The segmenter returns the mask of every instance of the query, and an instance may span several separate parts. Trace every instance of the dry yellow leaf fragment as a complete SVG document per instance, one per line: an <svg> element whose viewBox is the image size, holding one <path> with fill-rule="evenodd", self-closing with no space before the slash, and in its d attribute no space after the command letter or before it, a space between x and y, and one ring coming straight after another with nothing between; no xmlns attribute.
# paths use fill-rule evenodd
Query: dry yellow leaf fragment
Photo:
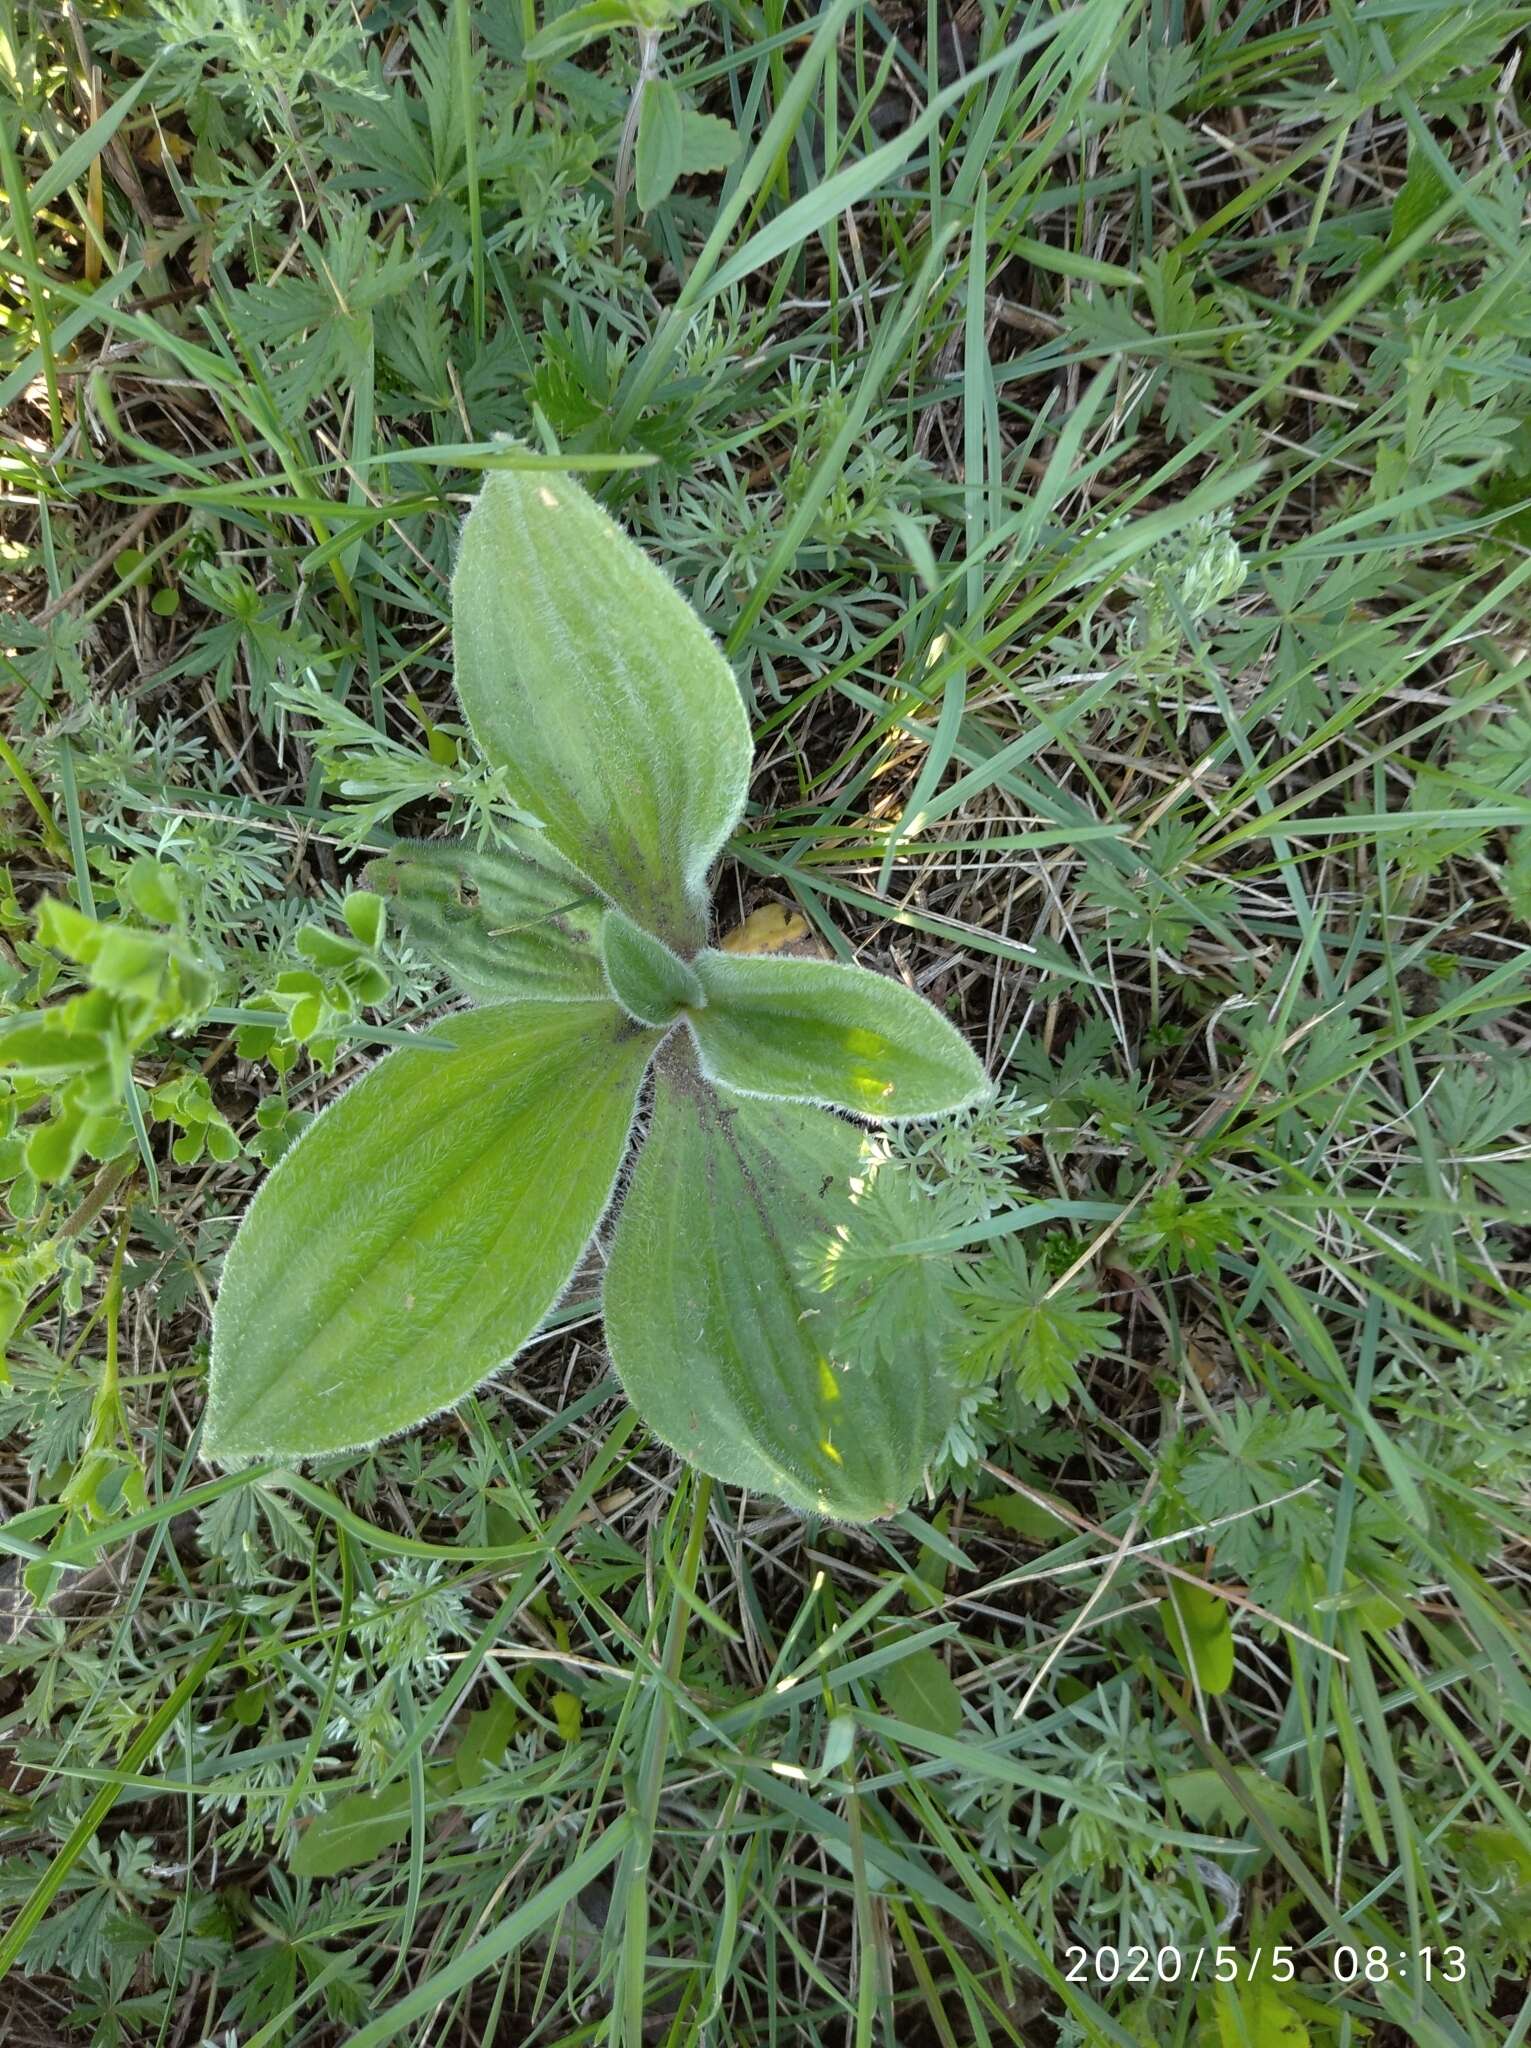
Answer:
<svg viewBox="0 0 1531 2048"><path fill-rule="evenodd" d="M810 925L801 914L778 902L768 902L755 910L739 925L727 933L719 942L721 951L733 954L772 954L797 945L810 936Z"/></svg>

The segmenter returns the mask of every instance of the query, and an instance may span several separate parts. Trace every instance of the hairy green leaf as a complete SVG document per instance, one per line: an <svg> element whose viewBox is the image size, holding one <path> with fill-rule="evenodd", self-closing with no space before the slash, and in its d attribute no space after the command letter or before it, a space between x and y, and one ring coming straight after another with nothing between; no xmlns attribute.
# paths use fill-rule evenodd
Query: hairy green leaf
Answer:
<svg viewBox="0 0 1531 2048"><path fill-rule="evenodd" d="M215 1457L316 1455L375 1442L458 1400L524 1346L567 1283L608 1202L631 1126L638 1086L656 1040L611 1005L579 1001L510 1003L452 1016L439 1027L455 1051L399 1048L321 1114L263 1184L228 1254L214 1320L205 1449Z"/></svg>
<svg viewBox="0 0 1531 2048"><path fill-rule="evenodd" d="M704 1007L707 999L695 972L658 940L614 909L607 913L602 930L602 956L612 995L637 1022L657 1027L669 1026L683 1009Z"/></svg>
<svg viewBox="0 0 1531 2048"><path fill-rule="evenodd" d="M492 472L466 521L453 586L457 689L474 735L520 805L543 823L549 843L634 920L684 952L705 935L707 872L743 808L751 760L749 727L731 670L689 603L580 486L562 472Z"/></svg>
<svg viewBox="0 0 1531 2048"><path fill-rule="evenodd" d="M841 963L731 954L708 950L693 962L709 1007L689 1017L706 1077L743 1094L832 1105L878 1120L893 1121L942 1113L970 1105L989 1089L982 1065L957 1031L928 1002L888 977Z"/></svg>
<svg viewBox="0 0 1531 2048"><path fill-rule="evenodd" d="M812 1242L830 1235L835 1205L863 1166L867 1139L851 1125L812 1107L736 1098L714 1090L699 1073L684 1033L675 1035L658 1063L654 1119L619 1220L605 1280L606 1328L612 1359L630 1400L651 1430L707 1473L779 1498L799 1510L859 1523L894 1514L912 1498L956 1411L955 1389L933 1366L915 1334L895 1364L837 1353L831 1307L798 1276Z"/></svg>
<svg viewBox="0 0 1531 2048"><path fill-rule="evenodd" d="M444 970L465 993L489 1002L512 998L605 998L597 940L603 907L586 882L532 831L511 829L509 846L477 849L464 842L402 842L368 865L368 881L392 906L395 923L410 944Z"/></svg>

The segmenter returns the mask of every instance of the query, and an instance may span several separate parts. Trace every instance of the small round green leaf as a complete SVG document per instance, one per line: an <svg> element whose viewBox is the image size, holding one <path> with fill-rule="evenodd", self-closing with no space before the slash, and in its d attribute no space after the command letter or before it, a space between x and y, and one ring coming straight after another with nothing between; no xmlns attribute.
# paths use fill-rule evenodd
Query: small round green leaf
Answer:
<svg viewBox="0 0 1531 2048"><path fill-rule="evenodd" d="M347 893L342 902L342 914L349 929L358 943L375 951L382 944L384 924L384 904L379 896L369 891L352 891Z"/></svg>
<svg viewBox="0 0 1531 2048"><path fill-rule="evenodd" d="M139 913L157 923L169 925L175 922L179 912L180 890L175 868L148 855L141 855L134 860L122 878L121 892Z"/></svg>

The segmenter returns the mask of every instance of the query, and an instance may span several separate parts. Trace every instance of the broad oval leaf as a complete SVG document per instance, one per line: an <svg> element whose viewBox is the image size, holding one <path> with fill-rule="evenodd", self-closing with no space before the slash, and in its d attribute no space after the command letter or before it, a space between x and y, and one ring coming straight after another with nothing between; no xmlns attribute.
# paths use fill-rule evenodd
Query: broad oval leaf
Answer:
<svg viewBox="0 0 1531 2048"><path fill-rule="evenodd" d="M726 168L738 156L741 144L738 132L729 120L686 107L682 114L681 175L705 173Z"/></svg>
<svg viewBox="0 0 1531 2048"><path fill-rule="evenodd" d="M639 209L646 213L667 199L684 167L685 114L680 96L674 85L664 78L652 78L647 81L640 104L638 133L635 157L636 193Z"/></svg>
<svg viewBox="0 0 1531 2048"><path fill-rule="evenodd" d="M630 1401L655 1435L714 1477L774 1496L798 1510L855 1523L897 1513L913 1497L956 1412L956 1391L913 1338L896 1365L835 1355L830 1305L800 1279L799 1260L821 1248L833 1229L834 1206L862 1167L867 1140L855 1127L818 1109L722 1095L701 1077L684 1034L675 1035L657 1063L653 1122L619 1218L605 1281L606 1332L612 1360Z"/></svg>
<svg viewBox="0 0 1531 2048"><path fill-rule="evenodd" d="M348 1793L306 1825L287 1859L287 1867L295 1876L324 1880L370 1863L408 1837L411 1825L411 1788L407 1778L400 1778L379 1790Z"/></svg>
<svg viewBox="0 0 1531 2048"><path fill-rule="evenodd" d="M964 1717L961 1696L944 1662L933 1647L917 1647L879 1671L876 1682L884 1707L892 1716L950 1740L961 1731Z"/></svg>
<svg viewBox="0 0 1531 2048"><path fill-rule="evenodd" d="M519 997L546 999L606 999L597 939L604 907L586 882L531 831L511 830L509 846L476 848L465 842L402 841L367 866L369 885L389 900L395 923L410 945L444 970L465 993L488 1003Z"/></svg>
<svg viewBox="0 0 1531 2048"><path fill-rule="evenodd" d="M320 1115L262 1185L228 1253L215 1311L204 1449L214 1457L301 1456L356 1448L410 1427L456 1401L514 1356L535 1331L569 1280L609 1200L632 1124L638 1087L656 1041L611 1003L515 1002L449 1016L437 1029L456 1049L402 1048L390 1054Z"/></svg>
<svg viewBox="0 0 1531 2048"><path fill-rule="evenodd" d="M502 470L490 474L465 524L452 590L457 689L474 736L486 757L502 770L515 801L543 823L549 843L638 923L685 953L705 936L707 873L743 808L752 754L748 722L731 670L693 609L673 585L572 478L562 473Z"/></svg>
<svg viewBox="0 0 1531 2048"><path fill-rule="evenodd" d="M612 995L637 1022L657 1027L670 1025L684 1008L705 1007L706 997L694 971L659 940L614 909L607 913L602 929L602 955Z"/></svg>
<svg viewBox="0 0 1531 2048"><path fill-rule="evenodd" d="M891 1121L950 1112L975 1102L989 1090L982 1065L959 1032L926 1001L887 976L834 962L733 954L708 949L692 963L709 1000L706 1010L689 1016L705 1075L732 1090L745 1094L834 1105L872 1119Z"/></svg>

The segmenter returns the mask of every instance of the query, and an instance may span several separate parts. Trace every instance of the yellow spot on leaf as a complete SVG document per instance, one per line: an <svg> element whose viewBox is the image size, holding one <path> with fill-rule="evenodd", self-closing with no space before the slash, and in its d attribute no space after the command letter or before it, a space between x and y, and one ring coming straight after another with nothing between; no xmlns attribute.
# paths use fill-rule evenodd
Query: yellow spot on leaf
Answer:
<svg viewBox="0 0 1531 2048"><path fill-rule="evenodd" d="M556 509L560 502L556 495L546 486L540 486L538 494L541 501L547 507Z"/></svg>
<svg viewBox="0 0 1531 2048"><path fill-rule="evenodd" d="M854 1026L845 1032L843 1042L847 1051L865 1058L876 1059L885 1056L889 1042L879 1033Z"/></svg>

